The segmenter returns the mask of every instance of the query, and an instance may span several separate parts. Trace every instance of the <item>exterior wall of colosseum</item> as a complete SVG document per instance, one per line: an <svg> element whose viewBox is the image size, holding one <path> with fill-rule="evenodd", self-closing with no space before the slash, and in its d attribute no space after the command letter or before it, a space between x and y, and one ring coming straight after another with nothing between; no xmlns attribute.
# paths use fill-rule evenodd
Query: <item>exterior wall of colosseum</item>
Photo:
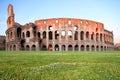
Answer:
<svg viewBox="0 0 120 80"><path fill-rule="evenodd" d="M50 19L45 19L37 20L33 23L29 23L24 25L17 24L19 23L14 23L14 20L13 21L14 24L9 24L8 28L6 31L6 50L42 50L61 51L99 51L108 50L112 50L114 49L113 32L104 29L104 24L99 22L88 20L83 19L65 18L52 18ZM14 17L12 15L8 15L8 17ZM6 20L9 21L9 20L10 19ZM10 13L13 14L15 13ZM11 18L13 19L15 18Z"/></svg>

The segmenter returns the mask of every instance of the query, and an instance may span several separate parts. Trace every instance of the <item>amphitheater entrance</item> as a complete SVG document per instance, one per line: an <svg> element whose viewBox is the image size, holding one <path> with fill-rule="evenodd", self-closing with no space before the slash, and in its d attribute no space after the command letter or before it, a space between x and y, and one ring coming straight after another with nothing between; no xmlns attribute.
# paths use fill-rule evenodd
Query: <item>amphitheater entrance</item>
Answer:
<svg viewBox="0 0 120 80"><path fill-rule="evenodd" d="M78 45L75 45L75 51L78 51L79 49Z"/></svg>
<svg viewBox="0 0 120 80"><path fill-rule="evenodd" d="M89 45L86 46L86 51L89 51Z"/></svg>
<svg viewBox="0 0 120 80"><path fill-rule="evenodd" d="M85 48L84 45L81 45L81 51L84 51Z"/></svg>
<svg viewBox="0 0 120 80"><path fill-rule="evenodd" d="M59 45L55 45L55 51L59 51Z"/></svg>
<svg viewBox="0 0 120 80"><path fill-rule="evenodd" d="M47 49L46 45L42 45L42 50L47 50Z"/></svg>
<svg viewBox="0 0 120 80"><path fill-rule="evenodd" d="M103 46L101 46L101 51L103 51Z"/></svg>
<svg viewBox="0 0 120 80"><path fill-rule="evenodd" d="M72 45L69 45L68 47L68 51L72 51L73 49Z"/></svg>
<svg viewBox="0 0 120 80"><path fill-rule="evenodd" d="M16 45L14 45L13 48L14 52L16 49Z"/></svg>
<svg viewBox="0 0 120 80"><path fill-rule="evenodd" d="M21 50L25 50L24 44L25 46L25 40L21 40L20 45L21 43Z"/></svg>
<svg viewBox="0 0 120 80"><path fill-rule="evenodd" d="M31 50L35 51L36 50L36 46L34 45L32 45Z"/></svg>
<svg viewBox="0 0 120 80"><path fill-rule="evenodd" d="M99 46L96 46L96 51L99 51Z"/></svg>
<svg viewBox="0 0 120 80"><path fill-rule="evenodd" d="M91 47L92 52L93 51L95 51L95 48L93 44Z"/></svg>
<svg viewBox="0 0 120 80"><path fill-rule="evenodd" d="M66 46L64 45L62 45L62 51L65 51Z"/></svg>
<svg viewBox="0 0 120 80"><path fill-rule="evenodd" d="M48 50L50 51L53 51L53 48L51 44L48 46Z"/></svg>
<svg viewBox="0 0 120 80"><path fill-rule="evenodd" d="M30 49L29 45L26 45L26 50L30 50Z"/></svg>

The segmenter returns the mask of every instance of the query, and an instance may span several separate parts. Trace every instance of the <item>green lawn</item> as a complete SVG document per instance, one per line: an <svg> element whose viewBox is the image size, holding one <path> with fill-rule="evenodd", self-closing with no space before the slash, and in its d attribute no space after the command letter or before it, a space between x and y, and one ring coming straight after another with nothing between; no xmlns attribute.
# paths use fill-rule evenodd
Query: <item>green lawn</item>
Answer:
<svg viewBox="0 0 120 80"><path fill-rule="evenodd" d="M0 80L120 80L120 51L116 51L98 52L72 52L74 51L69 52L65 52L39 51L0 51Z"/></svg>

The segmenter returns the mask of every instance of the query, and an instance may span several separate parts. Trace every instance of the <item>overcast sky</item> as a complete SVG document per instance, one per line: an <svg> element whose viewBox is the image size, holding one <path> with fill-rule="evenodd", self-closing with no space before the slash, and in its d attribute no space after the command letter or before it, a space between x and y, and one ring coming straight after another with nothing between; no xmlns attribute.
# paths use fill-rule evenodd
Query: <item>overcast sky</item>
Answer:
<svg viewBox="0 0 120 80"><path fill-rule="evenodd" d="M34 22L36 20L50 18L75 18L86 19L95 21L104 23L105 30L106 29L112 31L113 31L114 35L114 39L115 43L120 43L120 0L0 0L0 35L5 35L5 32L7 28L6 22L7 16L7 8L9 4L12 4L14 8L15 17L15 21L23 25L30 22Z"/></svg>

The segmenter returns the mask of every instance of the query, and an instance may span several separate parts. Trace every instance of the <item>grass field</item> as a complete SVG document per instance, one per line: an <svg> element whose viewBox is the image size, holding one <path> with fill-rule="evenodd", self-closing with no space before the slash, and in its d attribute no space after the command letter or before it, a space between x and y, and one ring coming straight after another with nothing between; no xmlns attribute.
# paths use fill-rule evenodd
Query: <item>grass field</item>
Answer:
<svg viewBox="0 0 120 80"><path fill-rule="evenodd" d="M74 51L68 52L57 52L39 51L35 51L37 52L31 51L0 51L0 80L120 80L120 52L118 51L97 52L72 52Z"/></svg>

